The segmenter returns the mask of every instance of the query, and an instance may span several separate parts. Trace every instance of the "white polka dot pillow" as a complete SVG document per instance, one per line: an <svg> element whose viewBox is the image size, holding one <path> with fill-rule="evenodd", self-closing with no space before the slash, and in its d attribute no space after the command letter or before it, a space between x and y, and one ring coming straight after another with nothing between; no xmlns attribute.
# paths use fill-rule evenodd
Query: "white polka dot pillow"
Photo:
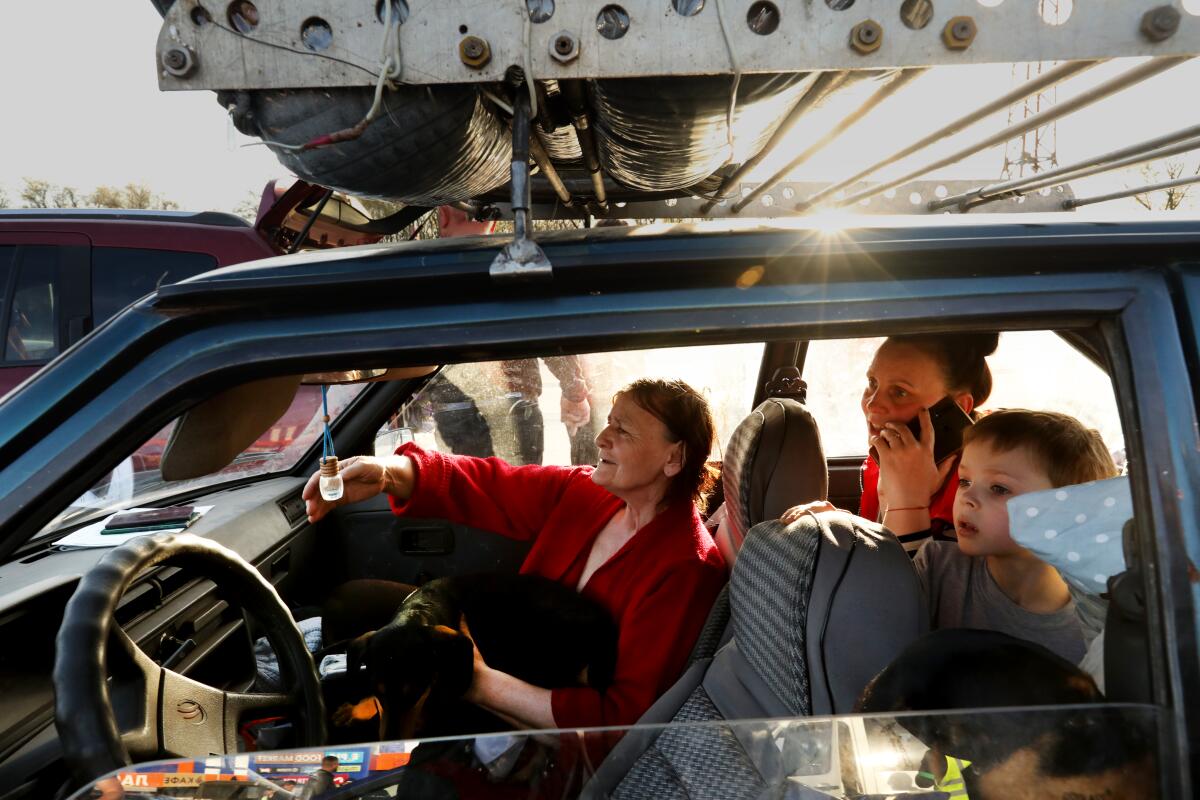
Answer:
<svg viewBox="0 0 1200 800"><path fill-rule="evenodd" d="M1015 496L1007 502L1011 536L1015 541L1058 570L1066 580L1085 592L1096 595L1106 591L1108 578L1123 571L1125 567L1122 545L1122 527L1134 515L1127 475L1116 478Z"/></svg>

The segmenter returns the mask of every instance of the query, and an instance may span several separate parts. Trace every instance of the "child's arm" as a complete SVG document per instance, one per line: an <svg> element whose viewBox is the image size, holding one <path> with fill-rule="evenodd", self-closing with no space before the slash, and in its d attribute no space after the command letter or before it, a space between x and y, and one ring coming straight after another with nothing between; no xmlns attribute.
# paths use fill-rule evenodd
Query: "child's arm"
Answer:
<svg viewBox="0 0 1200 800"><path fill-rule="evenodd" d="M807 513L814 513L833 511L839 510L826 500L819 500L798 505L788 509L781 515L780 521L785 524L789 524L799 519Z"/></svg>

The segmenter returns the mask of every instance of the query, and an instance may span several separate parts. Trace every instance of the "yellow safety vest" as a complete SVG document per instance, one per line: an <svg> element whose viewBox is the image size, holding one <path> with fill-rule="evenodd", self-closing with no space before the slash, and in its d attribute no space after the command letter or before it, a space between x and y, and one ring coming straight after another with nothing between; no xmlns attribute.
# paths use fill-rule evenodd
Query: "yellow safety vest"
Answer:
<svg viewBox="0 0 1200 800"><path fill-rule="evenodd" d="M941 781L935 783L935 789L948 793L953 800L969 800L962 773L972 762L949 756L945 756L946 766L945 774Z"/></svg>

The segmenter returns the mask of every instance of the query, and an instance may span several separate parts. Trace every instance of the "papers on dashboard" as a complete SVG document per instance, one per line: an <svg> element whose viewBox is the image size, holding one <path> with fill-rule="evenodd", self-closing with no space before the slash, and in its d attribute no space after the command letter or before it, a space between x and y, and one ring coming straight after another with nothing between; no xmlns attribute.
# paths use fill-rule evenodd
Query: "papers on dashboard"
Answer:
<svg viewBox="0 0 1200 800"><path fill-rule="evenodd" d="M109 515L77 530L55 542L56 546L75 548L116 547L133 538L160 533L176 533L184 531L214 506L194 506L192 519L176 527L164 528L151 531L144 530L124 532L105 532L106 523L116 514ZM122 509L121 514L138 511L153 511L147 508Z"/></svg>

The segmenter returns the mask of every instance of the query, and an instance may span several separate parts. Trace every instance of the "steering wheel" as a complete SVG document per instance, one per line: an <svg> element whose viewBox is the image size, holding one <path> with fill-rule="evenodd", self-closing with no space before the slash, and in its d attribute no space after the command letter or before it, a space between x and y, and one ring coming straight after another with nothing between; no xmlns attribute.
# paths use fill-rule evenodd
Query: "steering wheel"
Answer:
<svg viewBox="0 0 1200 800"><path fill-rule="evenodd" d="M242 714L257 709L288 707L298 728L300 746L321 746L325 741L324 707L317 671L299 629L277 593L262 575L232 550L192 534L160 534L133 539L107 553L83 578L67 605L57 637L53 680L56 694L55 721L65 758L76 780L84 784L133 762L173 756L194 757L237 752L238 726ZM278 657L284 685L293 688L287 693L242 693L219 690L156 664L113 620L118 600L139 574L160 564L177 566L215 582L230 602L239 604L266 636ZM110 636L141 678L141 725L133 730L119 732L107 679L106 652Z"/></svg>

